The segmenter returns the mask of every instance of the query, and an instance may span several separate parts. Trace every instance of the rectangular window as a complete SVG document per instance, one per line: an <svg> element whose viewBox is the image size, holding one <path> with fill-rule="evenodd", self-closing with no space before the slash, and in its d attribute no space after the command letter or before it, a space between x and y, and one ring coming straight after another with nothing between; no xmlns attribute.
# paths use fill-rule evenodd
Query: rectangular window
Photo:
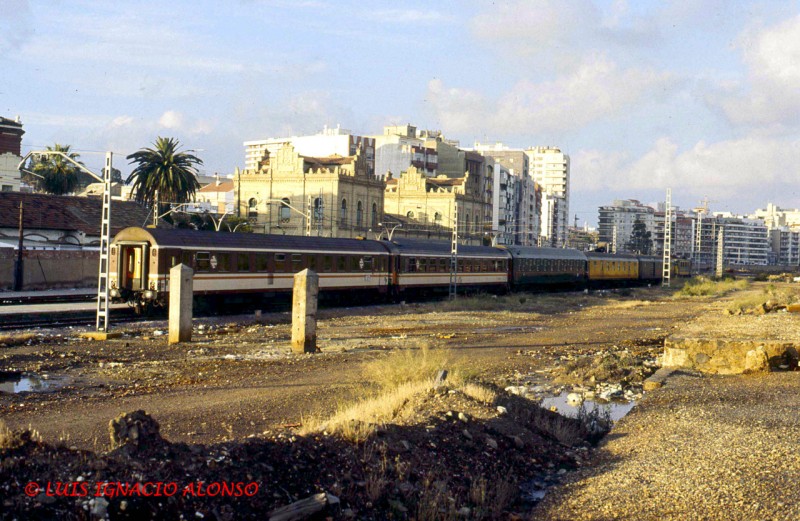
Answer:
<svg viewBox="0 0 800 521"><path fill-rule="evenodd" d="M308 265L309 269L316 272L318 269L318 260L317 256L312 254L308 256Z"/></svg>
<svg viewBox="0 0 800 521"><path fill-rule="evenodd" d="M292 272L296 273L302 271L303 267L303 254L292 254L292 260L291 258L292 266Z"/></svg>
<svg viewBox="0 0 800 521"><path fill-rule="evenodd" d="M237 270L240 272L250 272L250 255L247 253L237 253Z"/></svg>
<svg viewBox="0 0 800 521"><path fill-rule="evenodd" d="M218 260L217 271L224 272L229 272L231 267L230 257L230 253L218 253Z"/></svg>
<svg viewBox="0 0 800 521"><path fill-rule="evenodd" d="M427 259L423 258L419 260L419 271L422 272L426 272L427 270Z"/></svg>
<svg viewBox="0 0 800 521"><path fill-rule="evenodd" d="M373 271L374 262L373 257L369 256L367 256L363 258L363 270L366 271Z"/></svg>
<svg viewBox="0 0 800 521"><path fill-rule="evenodd" d="M197 272L210 272L210 252L197 252L195 256L195 264Z"/></svg>
<svg viewBox="0 0 800 521"><path fill-rule="evenodd" d="M191 268L193 267L193 256L191 252L185 252L187 251L183 252L182 251L181 257L182 261L181 262L185 265Z"/></svg>
<svg viewBox="0 0 800 521"><path fill-rule="evenodd" d="M323 271L328 272L332 271L333 265L333 263L332 256L326 254L323 258Z"/></svg>
<svg viewBox="0 0 800 521"><path fill-rule="evenodd" d="M343 256L338 256L337 259L337 272L346 272L347 270L347 257Z"/></svg>
<svg viewBox="0 0 800 521"><path fill-rule="evenodd" d="M255 259L255 267L257 272L268 272L268 256L265 254L256 254Z"/></svg>
<svg viewBox="0 0 800 521"><path fill-rule="evenodd" d="M279 253L274 254L275 268L274 272L286 272L286 254Z"/></svg>
<svg viewBox="0 0 800 521"><path fill-rule="evenodd" d="M170 255L170 267L173 267L179 264L180 260L179 259L181 258L177 255Z"/></svg>
<svg viewBox="0 0 800 521"><path fill-rule="evenodd" d="M408 259L407 270L407 272L411 273L416 272L417 268L417 263L416 259L412 257Z"/></svg>

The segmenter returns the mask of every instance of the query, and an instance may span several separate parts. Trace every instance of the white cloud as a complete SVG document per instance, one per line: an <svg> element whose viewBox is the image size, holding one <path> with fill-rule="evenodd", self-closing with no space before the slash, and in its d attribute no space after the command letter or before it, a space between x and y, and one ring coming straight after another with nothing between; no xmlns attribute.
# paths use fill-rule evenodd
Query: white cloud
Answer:
<svg viewBox="0 0 800 521"><path fill-rule="evenodd" d="M169 129L177 129L183 127L183 115L176 111L172 110L168 110L162 114L158 122L160 126Z"/></svg>
<svg viewBox="0 0 800 521"><path fill-rule="evenodd" d="M428 83L427 100L436 114L442 127L454 132L486 132L497 135L521 134L526 135L577 130L595 121L635 110L641 102L666 97L677 83L672 74L646 69L622 69L603 56L593 55L573 71L554 80L537 83L529 80L521 80L495 100L489 100L477 92L466 89L446 88L439 79Z"/></svg>
<svg viewBox="0 0 800 521"><path fill-rule="evenodd" d="M667 137L657 140L649 151L636 159L617 151L582 150L572 155L573 185L585 190L623 191L635 198L637 192L676 187L698 199L706 194L718 199L754 198L771 199L790 195L783 190L796 185L797 169L800 164L800 140L773 139L754 135L746 138L708 143L700 141L689 149L681 151L676 143Z"/></svg>
<svg viewBox="0 0 800 521"><path fill-rule="evenodd" d="M800 89L800 14L771 27L746 30L739 39L738 46L742 49L743 59L749 70L747 82L740 82L732 89L729 83L716 98L709 98L709 103L714 106L719 106L733 124L758 126L783 133L787 128L800 129Z"/></svg>

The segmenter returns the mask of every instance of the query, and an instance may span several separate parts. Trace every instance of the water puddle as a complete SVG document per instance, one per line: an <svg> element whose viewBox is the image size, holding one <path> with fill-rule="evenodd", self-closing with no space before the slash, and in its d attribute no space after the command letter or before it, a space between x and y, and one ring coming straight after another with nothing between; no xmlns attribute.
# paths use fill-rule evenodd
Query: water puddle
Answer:
<svg viewBox="0 0 800 521"><path fill-rule="evenodd" d="M38 375L30 373L10 372L0 372L0 392L15 394L25 392L46 392L63 385L63 378L51 377L47 375Z"/></svg>
<svg viewBox="0 0 800 521"><path fill-rule="evenodd" d="M625 416L635 405L635 401L620 401L600 402L592 400L583 400L582 404L587 413L591 413L598 409L597 413L608 413L611 420L616 422ZM564 416L577 417L581 404L581 400L568 399L568 397L574 397L574 393L563 392L559 395L544 398L541 402L541 407L555 411Z"/></svg>

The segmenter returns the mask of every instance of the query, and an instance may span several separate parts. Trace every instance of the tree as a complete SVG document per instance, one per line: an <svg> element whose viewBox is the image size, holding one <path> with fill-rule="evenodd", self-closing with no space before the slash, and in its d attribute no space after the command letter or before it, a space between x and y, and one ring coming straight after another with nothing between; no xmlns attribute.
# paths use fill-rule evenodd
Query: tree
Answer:
<svg viewBox="0 0 800 521"><path fill-rule="evenodd" d="M200 187L197 177L197 170L196 165L203 165L202 160L188 153L178 151L180 144L176 139L158 137L153 148L144 148L126 157L131 164L137 164L125 182L132 183L135 200L151 206L155 201L157 191L159 201L174 203L184 203L192 200L195 193Z"/></svg>
<svg viewBox="0 0 800 521"><path fill-rule="evenodd" d="M651 254L652 246L651 232L646 229L646 224L637 217L636 221L634 222L630 239L626 246L626 249L639 254L646 255Z"/></svg>
<svg viewBox="0 0 800 521"><path fill-rule="evenodd" d="M37 161L33 162L32 171L36 176L30 176L27 180L33 183L36 190L56 195L61 195L74 192L80 186L79 177L80 169L61 155L43 155ZM52 147L47 147L48 151L60 152L82 165L79 159L79 154L70 151L70 145L61 145L57 143Z"/></svg>

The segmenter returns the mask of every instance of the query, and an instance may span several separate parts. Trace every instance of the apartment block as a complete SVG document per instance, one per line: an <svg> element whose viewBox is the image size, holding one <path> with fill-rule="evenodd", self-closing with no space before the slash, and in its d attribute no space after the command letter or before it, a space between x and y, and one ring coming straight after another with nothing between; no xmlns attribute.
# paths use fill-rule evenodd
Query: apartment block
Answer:
<svg viewBox="0 0 800 521"><path fill-rule="evenodd" d="M794 231L786 227L769 229L771 247L776 265L796 267L800 264L800 231Z"/></svg>
<svg viewBox="0 0 800 521"><path fill-rule="evenodd" d="M599 208L598 228L599 236L599 241L608 244L609 250L618 252L627 251L627 245L630 241L633 233L635 222L640 221L644 223L647 231L653 236L655 231L655 211L652 207L644 205L637 200L615 200L610 206L603 206ZM662 244L663 242L663 231L662 233Z"/></svg>
<svg viewBox="0 0 800 521"><path fill-rule="evenodd" d="M528 155L530 176L541 186L543 192L561 198L555 204L559 213L549 221L550 228L544 225L545 220L544 215L542 219L543 224L541 233L546 242L558 246L562 246L566 243L569 220L570 161L569 156L565 154L557 147L548 146L546 147L534 147L524 151Z"/></svg>
<svg viewBox="0 0 800 521"><path fill-rule="evenodd" d="M412 166L426 175L433 177L437 176L438 162L438 154L435 147L429 147L425 145L425 140L417 136L417 128L409 124L396 126L386 126L382 135L372 136L375 141L375 174L383 179L389 171L396 176L405 171Z"/></svg>
<svg viewBox="0 0 800 521"><path fill-rule="evenodd" d="M717 222L723 229L723 264L728 265L768 265L771 251L771 245L767 227L761 220L730 216L718 216Z"/></svg>

